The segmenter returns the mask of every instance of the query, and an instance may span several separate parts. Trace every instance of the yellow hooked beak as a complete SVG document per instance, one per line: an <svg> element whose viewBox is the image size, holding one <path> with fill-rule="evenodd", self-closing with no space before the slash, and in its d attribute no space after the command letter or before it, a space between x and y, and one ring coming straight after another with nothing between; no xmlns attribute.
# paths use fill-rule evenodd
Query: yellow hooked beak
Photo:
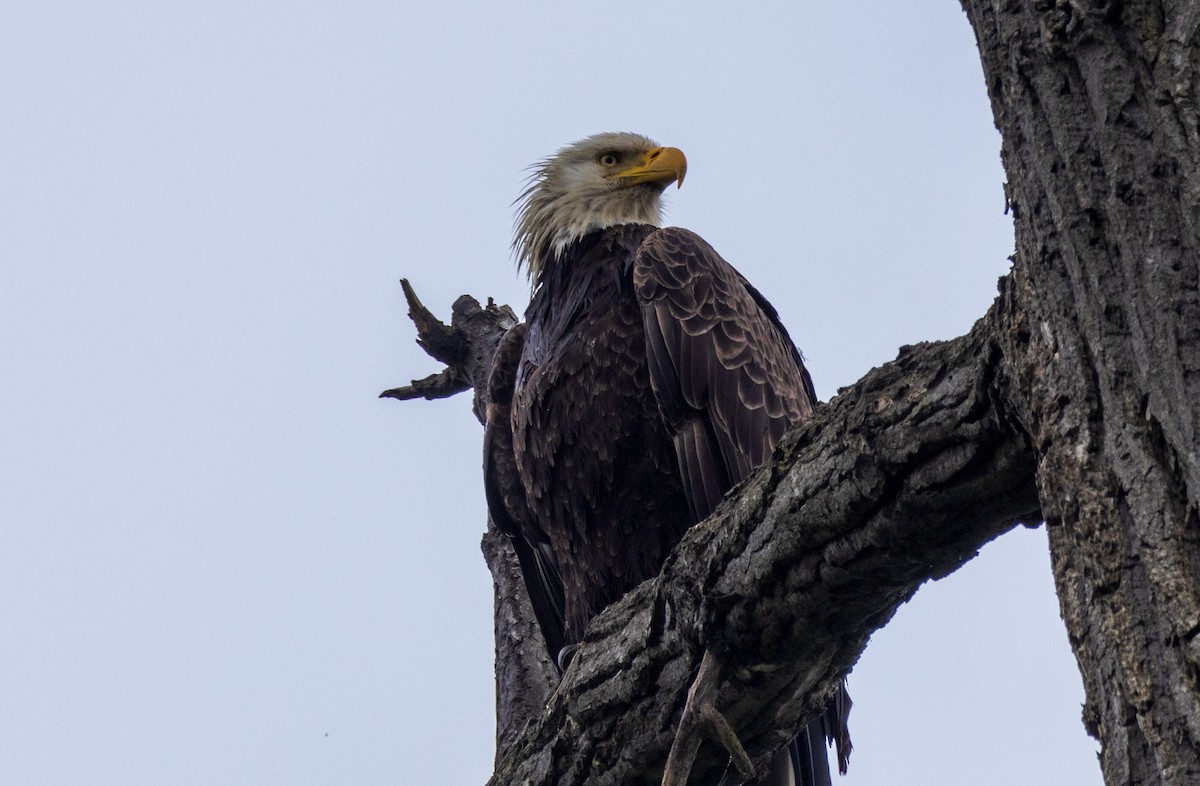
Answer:
<svg viewBox="0 0 1200 786"><path fill-rule="evenodd" d="M674 181L678 188L682 184L686 171L686 158L681 150L673 147L656 147L647 151L640 162L634 166L609 176L609 178L623 185L632 185L652 183L664 188Z"/></svg>

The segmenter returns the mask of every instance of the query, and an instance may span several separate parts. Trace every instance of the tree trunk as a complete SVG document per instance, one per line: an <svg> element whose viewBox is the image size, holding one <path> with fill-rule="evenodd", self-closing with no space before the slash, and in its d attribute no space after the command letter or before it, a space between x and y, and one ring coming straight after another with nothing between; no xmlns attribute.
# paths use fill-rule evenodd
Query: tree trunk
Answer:
<svg viewBox="0 0 1200 786"><path fill-rule="evenodd" d="M968 335L949 343L906 348L795 429L772 458L708 520L690 530L659 575L598 616L562 683L548 696L554 681L504 538L490 532L484 546L497 586L497 667L499 712L496 784L655 783L663 768L694 680L717 674L703 689L735 734L752 764L760 770L778 747L814 716L870 638L922 582L953 570L1017 521L1047 520L1060 603L1087 690L1084 724L1102 742L1102 767L1107 784L1200 784L1200 136L1197 97L1199 3L1066 0L961 0L975 30L1003 149L1017 242L1015 264L991 310ZM485 385L489 354L513 319L500 310L459 299L453 329L437 324L408 290L423 343L451 366L445 373L384 395L434 397ZM708 741L691 769L692 783L715 783L730 756Z"/></svg>
<svg viewBox="0 0 1200 786"><path fill-rule="evenodd" d="M1102 766L1107 784L1200 784L1200 519L1200 459L1196 432L1200 422L1200 242L1200 142L1196 101L1200 4L1189 2L964 1L976 34L997 124L1002 134L1009 198L1016 224L1016 266L1003 285L1004 311L996 327L1010 387L1006 408L1029 436L1038 458L1037 482L1049 533L1060 604L1088 694L1083 721L1102 744Z"/></svg>

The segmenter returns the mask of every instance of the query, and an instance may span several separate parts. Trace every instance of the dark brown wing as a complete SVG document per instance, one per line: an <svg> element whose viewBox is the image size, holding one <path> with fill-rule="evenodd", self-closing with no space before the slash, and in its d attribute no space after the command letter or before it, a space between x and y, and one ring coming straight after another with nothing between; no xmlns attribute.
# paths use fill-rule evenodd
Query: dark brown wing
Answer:
<svg viewBox="0 0 1200 786"><path fill-rule="evenodd" d="M633 279L644 318L650 379L674 442L685 489L696 522L709 516L728 490L769 458L772 450L793 423L812 417L816 401L812 381L774 308L700 237L686 230L669 227L647 236L634 259ZM837 742L839 769L844 773L851 745L846 724L850 701L843 682L826 711L807 725L790 747L795 782L807 786L823 786L830 782L825 740Z"/></svg>
<svg viewBox="0 0 1200 786"><path fill-rule="evenodd" d="M522 323L509 330L498 347L488 386L489 399L484 438L484 480L489 512L497 527L509 537L518 558L536 617L550 653L556 657L565 645L563 586L558 566L549 543L539 529L531 523L529 508L518 472L511 423L511 409L516 373L525 343L526 325Z"/></svg>
<svg viewBox="0 0 1200 786"><path fill-rule="evenodd" d="M816 402L811 381L794 346L770 304L699 236L684 229L666 228L648 235L634 259L634 286L643 309L651 381L675 444L687 494L697 521L709 516L726 491L765 461L791 424L811 416Z"/></svg>

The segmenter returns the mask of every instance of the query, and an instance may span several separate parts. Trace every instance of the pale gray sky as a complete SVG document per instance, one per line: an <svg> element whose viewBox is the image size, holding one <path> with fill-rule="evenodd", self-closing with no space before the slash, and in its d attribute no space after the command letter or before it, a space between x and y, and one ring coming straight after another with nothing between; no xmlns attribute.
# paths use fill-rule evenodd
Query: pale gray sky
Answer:
<svg viewBox="0 0 1200 786"><path fill-rule="evenodd" d="M18 784L481 784L490 772L493 734L491 584L477 545L484 525L479 429L464 397L434 403L377 401L376 393L436 369L414 344L396 279L409 276L426 303L443 315L463 291L524 307L527 292L509 257L512 206L530 164L567 143L605 129L640 131L688 153L688 183L670 196L669 222L700 232L776 303L826 399L908 343L959 336L987 309L1012 249L998 148L970 29L956 2L627 3L40 3L11 3L0 15L0 339L7 382L0 393L0 782ZM1098 784L1094 747L1079 723L1082 688L1057 612L1043 530L1006 535L956 575L922 590L873 641L851 677L856 751L846 784Z"/></svg>

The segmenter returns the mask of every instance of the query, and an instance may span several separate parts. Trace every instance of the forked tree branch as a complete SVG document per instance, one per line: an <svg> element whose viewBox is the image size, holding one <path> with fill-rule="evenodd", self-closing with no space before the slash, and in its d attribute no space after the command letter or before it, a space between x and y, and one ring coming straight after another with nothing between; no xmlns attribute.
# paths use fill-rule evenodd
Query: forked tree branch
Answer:
<svg viewBox="0 0 1200 786"><path fill-rule="evenodd" d="M510 717L500 730L501 749L492 785L659 783L693 682L707 653L721 662L721 685L704 687L715 699L708 702L730 725L756 769L762 771L773 754L821 711L836 685L861 654L869 638L924 581L946 575L974 556L980 546L1020 522L1040 522L1031 449L999 407L1002 361L992 341L996 309L970 333L954 341L903 348L897 360L875 369L793 430L768 464L732 493L712 517L690 530L668 559L660 576L641 585L592 621L582 647L544 711L525 697L533 717ZM703 743L690 769L692 783L743 782L723 744ZM503 672L512 665L498 662L499 693L506 696ZM520 669L544 676L544 663Z"/></svg>
<svg viewBox="0 0 1200 786"><path fill-rule="evenodd" d="M469 389L475 388L474 412L480 421L484 420L483 394L497 344L506 331L519 322L515 314L507 305L498 306L489 298L486 306L481 306L476 299L468 295L460 296L453 305L451 325L444 324L421 302L407 279L400 279L409 309L408 315L417 329L417 343L432 357L447 365L442 371L419 380L414 380L408 385L383 391L379 397L406 400L421 398L428 400L448 397Z"/></svg>

